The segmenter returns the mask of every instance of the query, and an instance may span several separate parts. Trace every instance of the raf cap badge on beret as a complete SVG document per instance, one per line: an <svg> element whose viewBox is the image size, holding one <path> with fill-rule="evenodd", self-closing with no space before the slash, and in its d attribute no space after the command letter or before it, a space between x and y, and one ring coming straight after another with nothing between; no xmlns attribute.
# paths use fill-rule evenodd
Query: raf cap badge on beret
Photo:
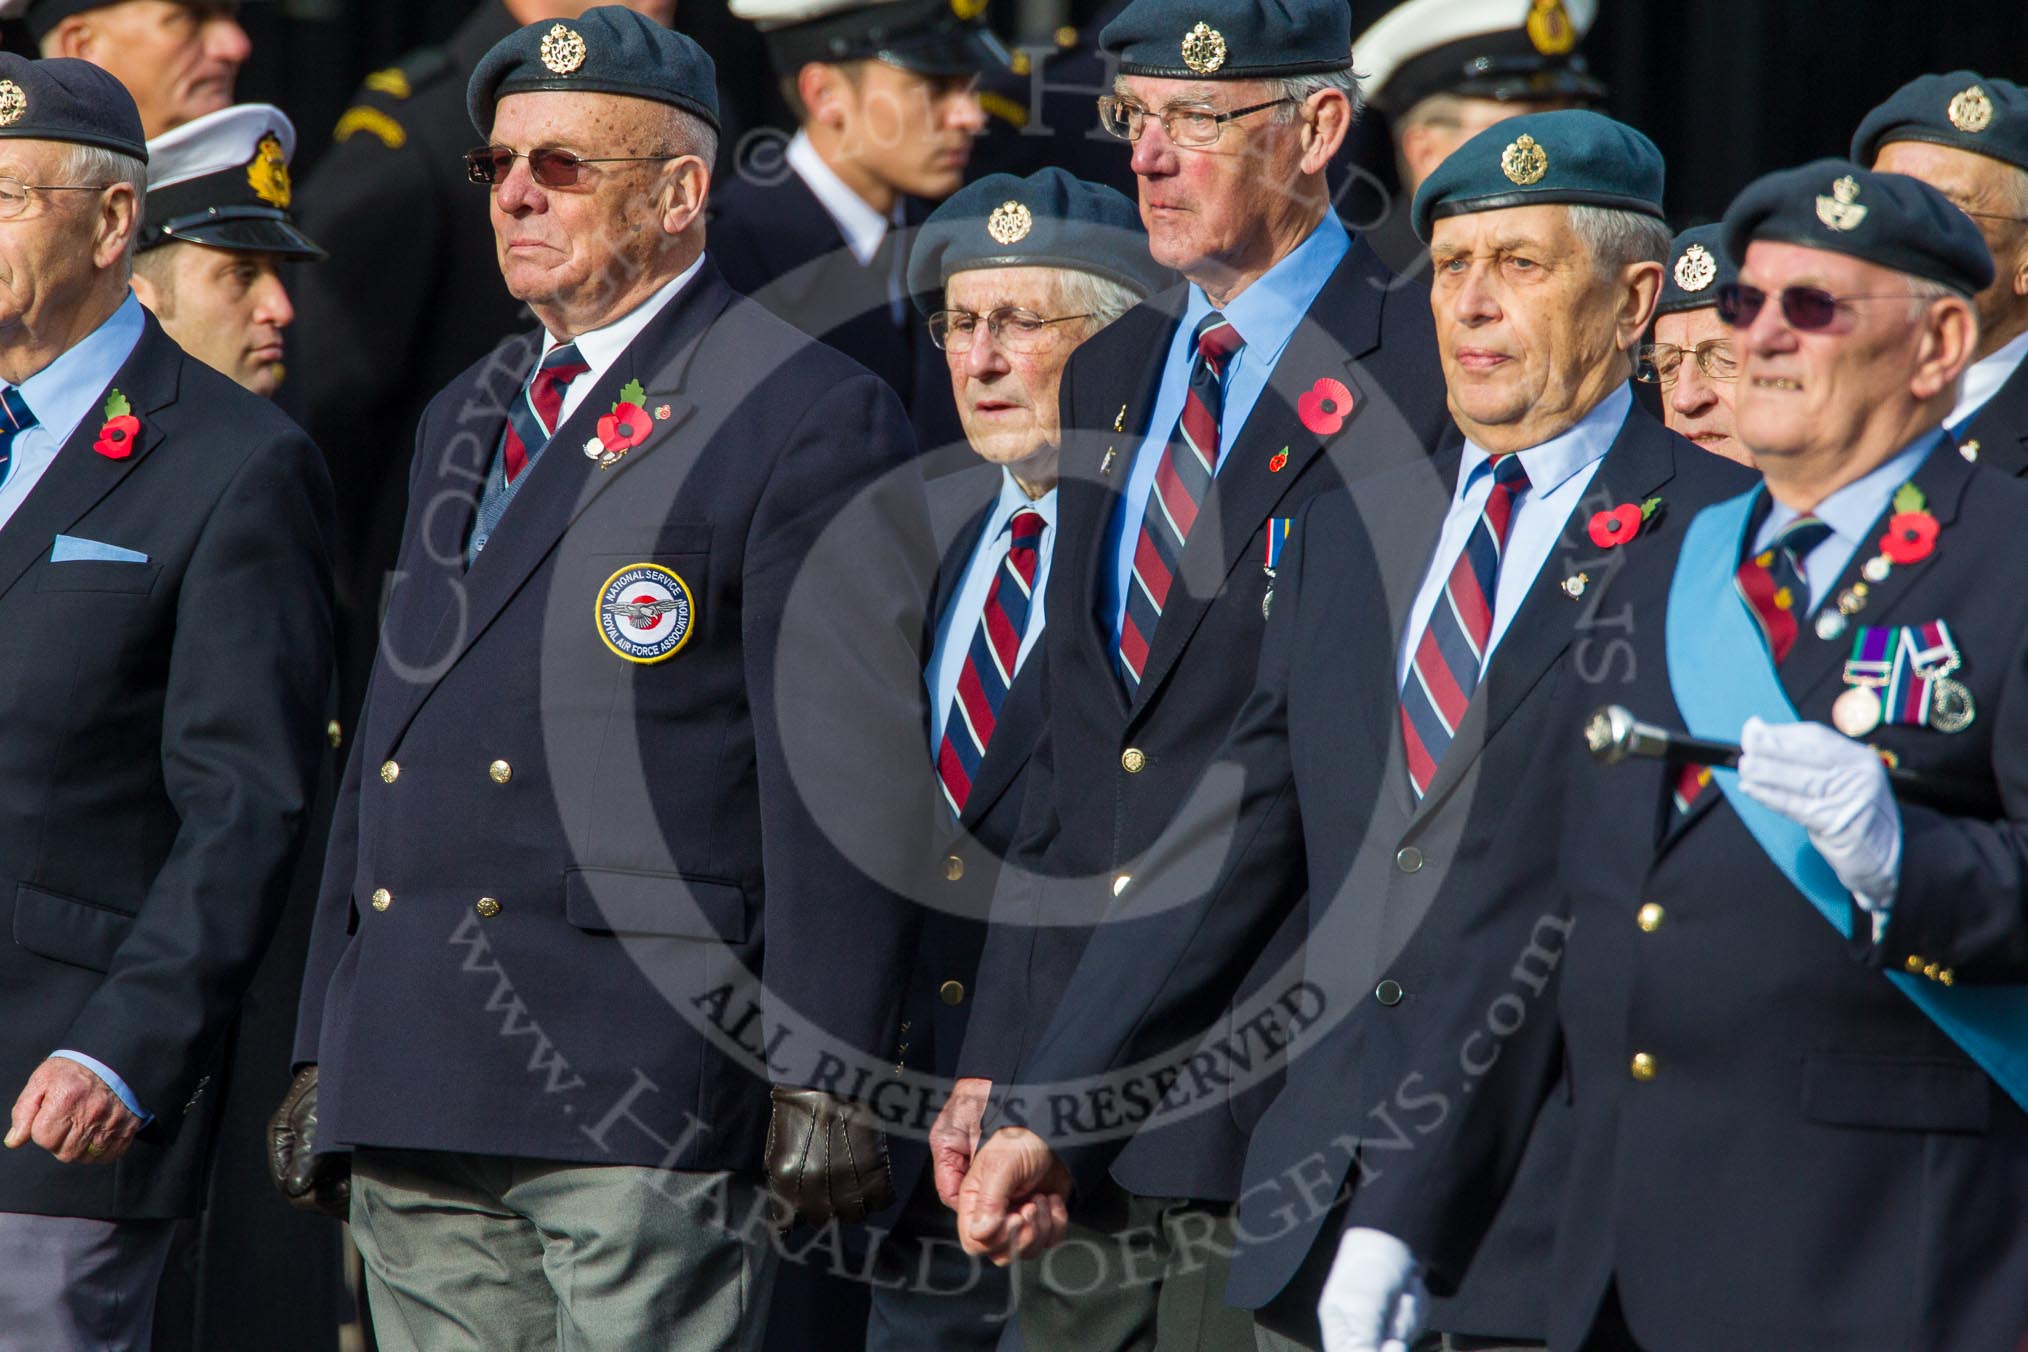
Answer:
<svg viewBox="0 0 2028 1352"><path fill-rule="evenodd" d="M0 80L0 126L12 125L27 111L27 96L18 84L11 80Z"/></svg>
<svg viewBox="0 0 2028 1352"><path fill-rule="evenodd" d="M1674 268L1674 279L1679 288L1687 292L1699 292L1709 286L1717 274L1717 266L1713 255L1701 244L1692 244L1677 261Z"/></svg>
<svg viewBox="0 0 2028 1352"><path fill-rule="evenodd" d="M987 232L995 242L1004 245L1011 245L1025 238L1032 228L1033 218L1028 208L1018 201L1008 200L990 214L986 223Z"/></svg>
<svg viewBox="0 0 2028 1352"><path fill-rule="evenodd" d="M1858 204L1859 184L1849 174L1836 180L1832 186L1832 196L1817 196L1816 201L1816 212L1819 220L1828 228L1839 231L1849 231L1859 227L1868 213L1868 207Z"/></svg>
<svg viewBox="0 0 2028 1352"><path fill-rule="evenodd" d="M567 75L576 71L587 57L587 47L582 37L564 24L558 23L551 28L540 42L540 59L546 68L559 75Z"/></svg>
<svg viewBox="0 0 2028 1352"><path fill-rule="evenodd" d="M1990 99L1979 86L1975 85L1960 92L1951 99L1947 109L1948 121L1959 131L1969 134L1981 133L1991 124L1994 110Z"/></svg>
<svg viewBox="0 0 2028 1352"><path fill-rule="evenodd" d="M1519 186L1530 186L1539 181L1547 172L1548 160L1546 152L1531 136L1524 134L1505 148L1501 158L1502 171L1510 181Z"/></svg>
<svg viewBox="0 0 2028 1352"><path fill-rule="evenodd" d="M1223 34L1200 20L1184 37L1181 44L1181 54L1187 68L1198 74L1212 74L1223 65L1227 56L1227 49Z"/></svg>

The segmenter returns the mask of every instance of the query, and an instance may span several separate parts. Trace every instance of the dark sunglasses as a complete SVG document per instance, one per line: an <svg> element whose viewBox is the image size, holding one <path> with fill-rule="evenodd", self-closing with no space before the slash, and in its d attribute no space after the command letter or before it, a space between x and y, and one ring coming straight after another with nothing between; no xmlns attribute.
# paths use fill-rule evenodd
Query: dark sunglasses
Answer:
<svg viewBox="0 0 2028 1352"><path fill-rule="evenodd" d="M1838 296L1816 287L1792 286L1779 292L1780 311L1787 324L1798 331L1817 331L1827 328L1835 320L1839 306L1856 301L1875 299L1915 299L1914 293L1884 293ZM1756 320L1769 297L1763 289L1741 283L1729 283L1718 288L1716 309L1722 322L1732 328L1749 328Z"/></svg>
<svg viewBox="0 0 2028 1352"><path fill-rule="evenodd" d="M516 158L527 158L531 176L538 185L548 188L566 188L578 185L581 166L590 164L661 161L677 157L681 152L669 152L648 156L608 157L581 157L571 152L555 148L540 148L523 153L504 146L486 146L467 152L464 157L470 181L495 186L509 174Z"/></svg>

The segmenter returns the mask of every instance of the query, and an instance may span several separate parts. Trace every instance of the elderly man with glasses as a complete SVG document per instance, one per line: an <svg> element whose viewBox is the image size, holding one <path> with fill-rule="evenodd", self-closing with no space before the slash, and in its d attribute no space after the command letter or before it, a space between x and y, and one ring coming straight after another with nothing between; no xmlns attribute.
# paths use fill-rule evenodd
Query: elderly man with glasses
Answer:
<svg viewBox="0 0 2028 1352"><path fill-rule="evenodd" d="M284 1191L305 1204L343 1207L337 1146L351 1148L350 1211L383 1349L758 1347L775 1258L760 1172L769 1164L796 1217L860 1219L883 1203L882 1148L851 1099L895 1055L914 911L897 893L919 867L929 804L888 768L921 765L920 614L933 557L905 414L878 379L733 293L704 253L704 214L717 133L715 70L696 43L627 8L605 6L510 34L474 70L468 108L489 146L471 156L507 286L542 323L450 384L420 425L400 568L337 809L303 991L296 1059L303 1067L278 1122Z"/></svg>
<svg viewBox="0 0 2028 1352"><path fill-rule="evenodd" d="M1980 345L1946 425L1964 457L2017 476L2028 475L2028 91L2013 82L1964 70L1915 78L1867 115L1854 137L1852 159L1881 171L1907 174L1934 186L1970 217L1982 235L1995 262L1995 280L1974 298L1980 323Z"/></svg>
<svg viewBox="0 0 2028 1352"><path fill-rule="evenodd" d="M1446 1279L1466 1261L1539 1108L1569 1112L1575 1135L1550 1293L1552 1346L1592 1349L2012 1348L2028 1325L2028 1241L2018 1201L2028 1190L2028 742L2028 596L1998 580L2028 571L2024 485L1964 461L1944 428L1978 344L1974 297L1992 283L1993 262L1973 222L1926 183L1829 159L1757 180L1727 210L1723 240L1741 275L1718 300L1741 354L1736 426L1766 484L1703 510L1664 549L1637 549L1601 590L1602 613L1629 615L1627 660L1585 679L1583 704L1621 703L1645 719L1744 750L1703 785L1667 758L1602 764L1565 728L1560 861L1538 903L1564 907L1562 953L1469 1097L1418 1150L1352 1199L1351 1219L1406 1241L1337 1275L1361 1300L1332 1349L1373 1349L1405 1334L1415 1258ZM1600 720L1590 750L1615 747L1613 720Z"/></svg>
<svg viewBox="0 0 2028 1352"><path fill-rule="evenodd" d="M1289 519L1341 476L1426 460L1447 423L1426 298L1419 288L1390 286L1391 271L1330 214L1325 172L1355 113L1349 10L1341 0L1133 0L1100 36L1120 73L1101 115L1130 157L1152 258L1185 276L1081 346L1063 375L1056 559L1048 581L1043 700L1050 717L1031 763L1021 822L1001 875L956 1090L938 1126L938 1176L946 1191L971 1157L992 1086L1020 1096L1013 1074L1064 998L1087 938L1197 784L1250 688ZM1023 1272L1021 1325L1029 1347L1224 1347L1252 1337L1251 1318L1221 1301L1246 1135L1295 1014L1284 1010L1249 1033L1261 1068L1250 1081L1208 1083L1196 1110L1134 1137L1107 1178L1079 1199L1079 1243ZM1215 1001L1189 1011L1177 1037L1192 1042L1226 1017Z"/></svg>
<svg viewBox="0 0 2028 1352"><path fill-rule="evenodd" d="M1731 331L1721 320L1716 307L1723 288L1736 280L1736 268L1723 252L1720 226L1710 225L1683 232L1672 242L1651 340L1639 348L1635 372L1637 380L1660 387L1665 425L1704 449L1750 467L1750 458L1733 433L1733 407L1738 363Z"/></svg>
<svg viewBox="0 0 2028 1352"><path fill-rule="evenodd" d="M0 967L8 1008L0 1064L13 1103L0 1168L0 1344L49 1352L146 1347L175 1223L201 1209L221 1116L223 1064L234 1018L281 914L320 755L331 654L330 489L317 448L272 406L180 350L129 289L132 252L142 231L146 149L134 100L108 72L80 60L0 55L0 268L0 628L7 641L0 690L0 892L11 911Z"/></svg>

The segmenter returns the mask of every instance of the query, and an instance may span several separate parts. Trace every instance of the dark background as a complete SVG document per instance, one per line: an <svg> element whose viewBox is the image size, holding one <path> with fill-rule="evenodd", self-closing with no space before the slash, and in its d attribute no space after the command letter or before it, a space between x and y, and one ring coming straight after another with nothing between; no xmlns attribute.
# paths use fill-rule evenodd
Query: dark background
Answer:
<svg viewBox="0 0 2028 1352"><path fill-rule="evenodd" d="M1738 188L1761 172L1844 151L1861 116L1895 87L1917 74L1965 67L1990 75L2028 81L2028 6L2017 0L1843 0L1602 0L1600 20L1585 46L1594 66L1613 88L1609 111L1650 134L1668 158L1671 219L1678 227L1716 218ZM302 134L299 164L312 168L360 77L418 46L440 41L472 7L464 0L247 0L241 13L256 50L240 81L240 98L276 102L290 112ZM714 53L729 91L772 83L753 34L727 15L724 0L680 0L677 22ZM1354 0L1355 30L1372 21L1386 6ZM1079 23L1096 0L1066 0L1067 18Z"/></svg>

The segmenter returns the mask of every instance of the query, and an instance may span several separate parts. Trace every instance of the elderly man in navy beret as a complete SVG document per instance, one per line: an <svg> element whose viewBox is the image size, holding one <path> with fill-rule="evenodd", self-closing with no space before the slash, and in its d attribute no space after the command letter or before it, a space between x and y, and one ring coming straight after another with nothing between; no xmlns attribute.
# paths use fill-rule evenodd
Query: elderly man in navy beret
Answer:
<svg viewBox="0 0 2028 1352"><path fill-rule="evenodd" d="M1722 236L1740 275L1718 298L1741 354L1736 429L1766 485L1706 508L1661 549L1628 542L1623 567L1600 588L1601 615L1631 617L1613 674L1579 672L1587 698L1744 751L1704 779L1663 758L1600 765L1590 752L1624 748L1612 717L1566 729L1556 886L1565 896L1561 953L1470 1097L1392 1188L1354 1195L1353 1220L1389 1228L1437 1271L1469 1252L1540 1108L1572 1114L1574 1143L1550 1289L1552 1346L1591 1349L2013 1347L2028 1324L2028 1243L2017 1201L2028 1188L2028 869L2028 758L2018 712L2028 693L2028 597L1993 582L2028 570L2024 485L1966 461L1944 428L1978 343L1973 297L1992 283L1993 265L1977 228L1950 200L1920 181L1829 158L1755 181L1728 209ZM1330 1347L1371 1349L1412 1326L1399 1301L1408 1267L1370 1259L1342 1276L1362 1296L1361 1319Z"/></svg>
<svg viewBox="0 0 2028 1352"><path fill-rule="evenodd" d="M181 351L129 290L132 253L141 229L147 154L134 101L110 74L82 60L0 59L0 607L9 655L0 688L0 848L12 943L0 944L0 986L8 996L0 1071L13 1099L0 1170L0 1344L43 1352L149 1347L151 1318L175 1222L200 1210L219 1123L223 1058L234 1018L280 915L320 756L331 648L330 489L317 448L279 412Z"/></svg>
<svg viewBox="0 0 2028 1352"><path fill-rule="evenodd" d="M1119 73L1100 115L1131 162L1152 259L1185 277L1124 316L1074 353L1062 378L1057 561L1048 581L1044 703L1049 712L985 950L958 1085L941 1125L960 1165L980 1127L989 1083L1006 1089L1070 988L1081 951L1146 850L1186 802L1252 685L1274 565L1290 519L1343 473L1426 461L1446 422L1426 303L1331 215L1325 175L1356 110L1350 12L1342 0L1132 0L1100 36ZM1250 1318L1221 1301L1247 1126L1261 1105L1258 1081L1208 1083L1198 1110L1136 1136L1080 1200L1079 1240L1023 1275L1021 1321L1030 1346L1102 1349L1139 1345L1151 1329L1165 1347L1219 1347L1252 1335ZM1193 1040L1228 1017L1219 1000L1189 1010L1177 1036ZM1257 1034L1285 1046L1288 1014ZM1261 1048L1262 1078L1278 1062Z"/></svg>
<svg viewBox="0 0 2028 1352"><path fill-rule="evenodd" d="M1412 213L1434 263L1432 307L1449 404L1459 430L1428 464L1354 480L1298 517L1278 575L1258 683L1217 760L1241 768L1239 798L1187 816L1146 854L1022 1078L1056 1085L1146 1062L1181 1010L1233 988L1257 953L1292 922L1307 939L1298 970L1324 1013L1248 1145L1228 1302L1254 1311L1262 1349L1340 1348L1347 1327L1380 1313L1379 1290L1342 1275L1374 1268L1413 1278L1410 1250L1377 1227L1349 1224L1343 1198L1391 1193L1403 1150L1416 1150L1471 1093L1458 1045L1532 943L1541 912L1528 891L1548 875L1556 836L1546 795L1516 793L1558 745L1579 670L1611 662L1588 605L1590 581L1608 575L1611 548L1657 548L1702 504L1746 487L1748 476L1666 431L1631 398L1632 354L1654 308L1668 235L1660 220L1664 164L1645 136L1598 114L1572 110L1517 117L1470 139L1423 184ZM1548 1253L1562 1193L1567 1123L1552 1114L1528 1145L1521 1182L1468 1268L1449 1254L1431 1284L1452 1298L1428 1313L1447 1347L1540 1347L1548 1333ZM978 1156L976 1209L998 1222L991 1169L1061 1160L1036 1191L1091 1184L1104 1152L1060 1129L1000 1130ZM1008 1246L1051 1237L1045 1207L1016 1193ZM1200 861L1205 839L1233 841Z"/></svg>
<svg viewBox="0 0 2028 1352"><path fill-rule="evenodd" d="M942 803L934 856L939 883L924 925L909 998L913 1065L931 1068L946 1083L955 1075L970 1010L977 999L977 964L998 867L1020 819L1030 757L1046 716L1038 667L1056 533L1060 381L1065 363L1083 343L1174 278L1150 258L1134 204L1116 191L1051 167L1028 177L990 174L950 197L924 222L910 258L910 289L925 310L926 330L945 358L950 388L979 467L928 483L931 517L943 558L933 599L925 681L930 699L929 753ZM909 1203L885 1255L909 1281L874 1283L868 1345L877 1352L992 1350L1001 1336L1009 1297L1004 1274L960 1250L951 1213L971 1142L963 1138L947 1144L941 1169L922 1168L919 1147L897 1148L897 1180Z"/></svg>
<svg viewBox="0 0 2028 1352"><path fill-rule="evenodd" d="M283 1191L306 1205L340 1207L338 1148L351 1148L350 1213L382 1348L754 1348L761 1338L779 1221L859 1221L886 1202L884 1147L858 1096L895 1059L914 911L899 893L922 862L920 607L933 559L904 411L877 378L734 294L704 252L704 215L718 130L714 64L694 42L627 8L607 6L517 30L479 62L467 95L484 146L468 155L476 209L489 208L504 282L541 323L448 385L419 426L401 564L338 804L305 975L293 1087L275 1125ZM780 1207L762 1195L771 1168Z"/></svg>
<svg viewBox="0 0 2028 1352"><path fill-rule="evenodd" d="M2010 81L1963 70L1911 80L1864 119L1853 140L1852 158L1877 170L1915 176L1939 190L1972 219L1996 263L1994 281L1975 297L1980 323L1980 346L1946 425L1965 454L2013 475L2028 475L2028 91Z"/></svg>
<svg viewBox="0 0 2028 1352"><path fill-rule="evenodd" d="M1737 270L1724 249L1719 225L1713 224L1684 231L1672 242L1650 342L1642 343L1637 355L1635 378L1661 389L1664 425L1707 450L1750 467L1751 460L1733 433L1733 415L1738 363L1733 334L1718 315L1718 296L1737 278Z"/></svg>

